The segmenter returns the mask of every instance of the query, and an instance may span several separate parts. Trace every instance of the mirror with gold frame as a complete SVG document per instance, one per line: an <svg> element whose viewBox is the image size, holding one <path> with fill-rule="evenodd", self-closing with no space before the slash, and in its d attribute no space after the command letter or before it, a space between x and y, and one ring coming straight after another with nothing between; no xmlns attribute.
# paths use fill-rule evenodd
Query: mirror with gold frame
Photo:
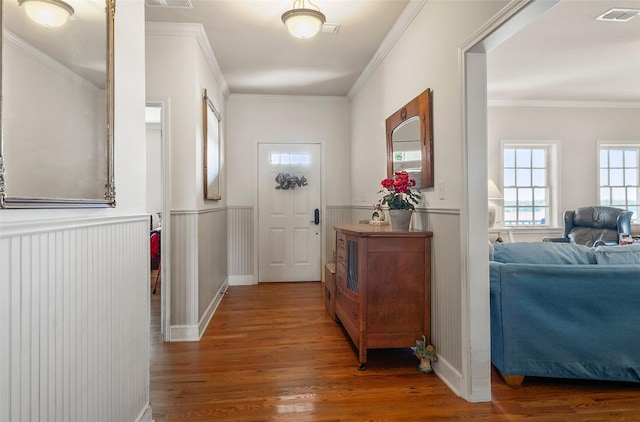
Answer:
<svg viewBox="0 0 640 422"><path fill-rule="evenodd" d="M215 107L212 101L207 95L207 90L203 89L203 133L204 149L203 153L204 159L204 169L203 173L204 177L204 198L210 200L221 200L220 187L220 127L221 115Z"/></svg>
<svg viewBox="0 0 640 422"><path fill-rule="evenodd" d="M400 109L386 119L387 167L387 175L390 179L396 171L407 171L410 178L415 179L417 188L429 188L434 186L432 107L432 95L431 90L427 89Z"/></svg>
<svg viewBox="0 0 640 422"><path fill-rule="evenodd" d="M0 208L50 208L115 207L114 164L113 159L114 32L115 0L65 0L63 7L71 14L62 26L36 23L28 14L29 0L1 0L0 10L2 26L0 33L2 49L0 60L2 100L0 104Z"/></svg>

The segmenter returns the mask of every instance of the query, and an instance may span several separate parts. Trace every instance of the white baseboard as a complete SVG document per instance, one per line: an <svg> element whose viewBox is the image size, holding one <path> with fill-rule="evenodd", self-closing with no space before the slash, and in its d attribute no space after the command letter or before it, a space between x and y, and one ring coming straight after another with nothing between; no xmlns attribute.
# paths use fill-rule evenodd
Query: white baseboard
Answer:
<svg viewBox="0 0 640 422"><path fill-rule="evenodd" d="M149 404L150 403L147 403L144 409L143 408L137 417L136 416L135 422L153 422L152 414L152 410Z"/></svg>
<svg viewBox="0 0 640 422"><path fill-rule="evenodd" d="M229 279L229 286L254 285L258 283L254 280L254 275L244 275L242 276L229 276L228 281Z"/></svg>
<svg viewBox="0 0 640 422"><path fill-rule="evenodd" d="M170 328L170 342L193 341L200 341L199 330L199 325L172 325Z"/></svg>
<svg viewBox="0 0 640 422"><path fill-rule="evenodd" d="M204 313L199 323L199 338L201 338L205 331L209 323L228 288L230 283L226 280L219 289Z"/></svg>
<svg viewBox="0 0 640 422"><path fill-rule="evenodd" d="M445 359L438 355L438 361L433 364L434 371L439 378L456 394L466 400L473 403L487 402L491 401L490 386L488 396L484 391L484 389L479 389L482 391L473 391L466 393L467 389L464 388L464 378L460 372L456 369ZM490 379L488 381L490 385Z"/></svg>
<svg viewBox="0 0 640 422"><path fill-rule="evenodd" d="M433 367L434 371L439 378L458 396L463 397L461 387L463 378L461 373L457 370L445 359L438 355L438 362L433 363Z"/></svg>

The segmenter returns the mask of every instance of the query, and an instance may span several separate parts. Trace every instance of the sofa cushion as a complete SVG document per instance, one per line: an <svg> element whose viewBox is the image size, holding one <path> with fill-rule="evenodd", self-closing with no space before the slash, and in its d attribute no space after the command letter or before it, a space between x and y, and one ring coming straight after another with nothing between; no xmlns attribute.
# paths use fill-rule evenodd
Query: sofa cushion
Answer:
<svg viewBox="0 0 640 422"><path fill-rule="evenodd" d="M632 244L634 245L611 246L600 246L595 249L595 256L597 264L602 265L636 265L640 264L640 244Z"/></svg>
<svg viewBox="0 0 640 422"><path fill-rule="evenodd" d="M503 243L494 245L494 260L500 262L509 263L550 264L568 264L573 265L596 264L596 259L593 249L583 245L568 243L540 242L518 242L516 243Z"/></svg>

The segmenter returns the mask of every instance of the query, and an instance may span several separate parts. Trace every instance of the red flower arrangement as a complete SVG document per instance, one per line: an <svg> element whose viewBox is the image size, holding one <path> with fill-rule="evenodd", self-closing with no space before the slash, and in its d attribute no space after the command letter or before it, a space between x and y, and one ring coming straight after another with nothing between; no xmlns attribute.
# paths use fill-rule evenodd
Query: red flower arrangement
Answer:
<svg viewBox="0 0 640 422"><path fill-rule="evenodd" d="M410 179L406 171L398 171L400 172L395 172L393 177L384 179L380 182L383 188L379 193L384 193L382 200L382 205L388 205L390 210L397 209L405 209L414 210L415 208L414 204L418 204L421 197L418 193L411 191L410 188L416 185L415 179Z"/></svg>

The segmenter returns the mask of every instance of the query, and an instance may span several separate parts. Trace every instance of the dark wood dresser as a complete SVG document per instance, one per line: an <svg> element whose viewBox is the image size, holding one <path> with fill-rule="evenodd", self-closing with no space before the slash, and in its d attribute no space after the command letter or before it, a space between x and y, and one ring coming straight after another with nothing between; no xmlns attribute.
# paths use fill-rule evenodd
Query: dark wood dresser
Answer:
<svg viewBox="0 0 640 422"><path fill-rule="evenodd" d="M394 231L388 226L360 225L336 225L336 265L335 314L358 349L360 370L366 369L367 349L412 347L423 334L430 342L431 266L431 244L432 232L420 231Z"/></svg>

